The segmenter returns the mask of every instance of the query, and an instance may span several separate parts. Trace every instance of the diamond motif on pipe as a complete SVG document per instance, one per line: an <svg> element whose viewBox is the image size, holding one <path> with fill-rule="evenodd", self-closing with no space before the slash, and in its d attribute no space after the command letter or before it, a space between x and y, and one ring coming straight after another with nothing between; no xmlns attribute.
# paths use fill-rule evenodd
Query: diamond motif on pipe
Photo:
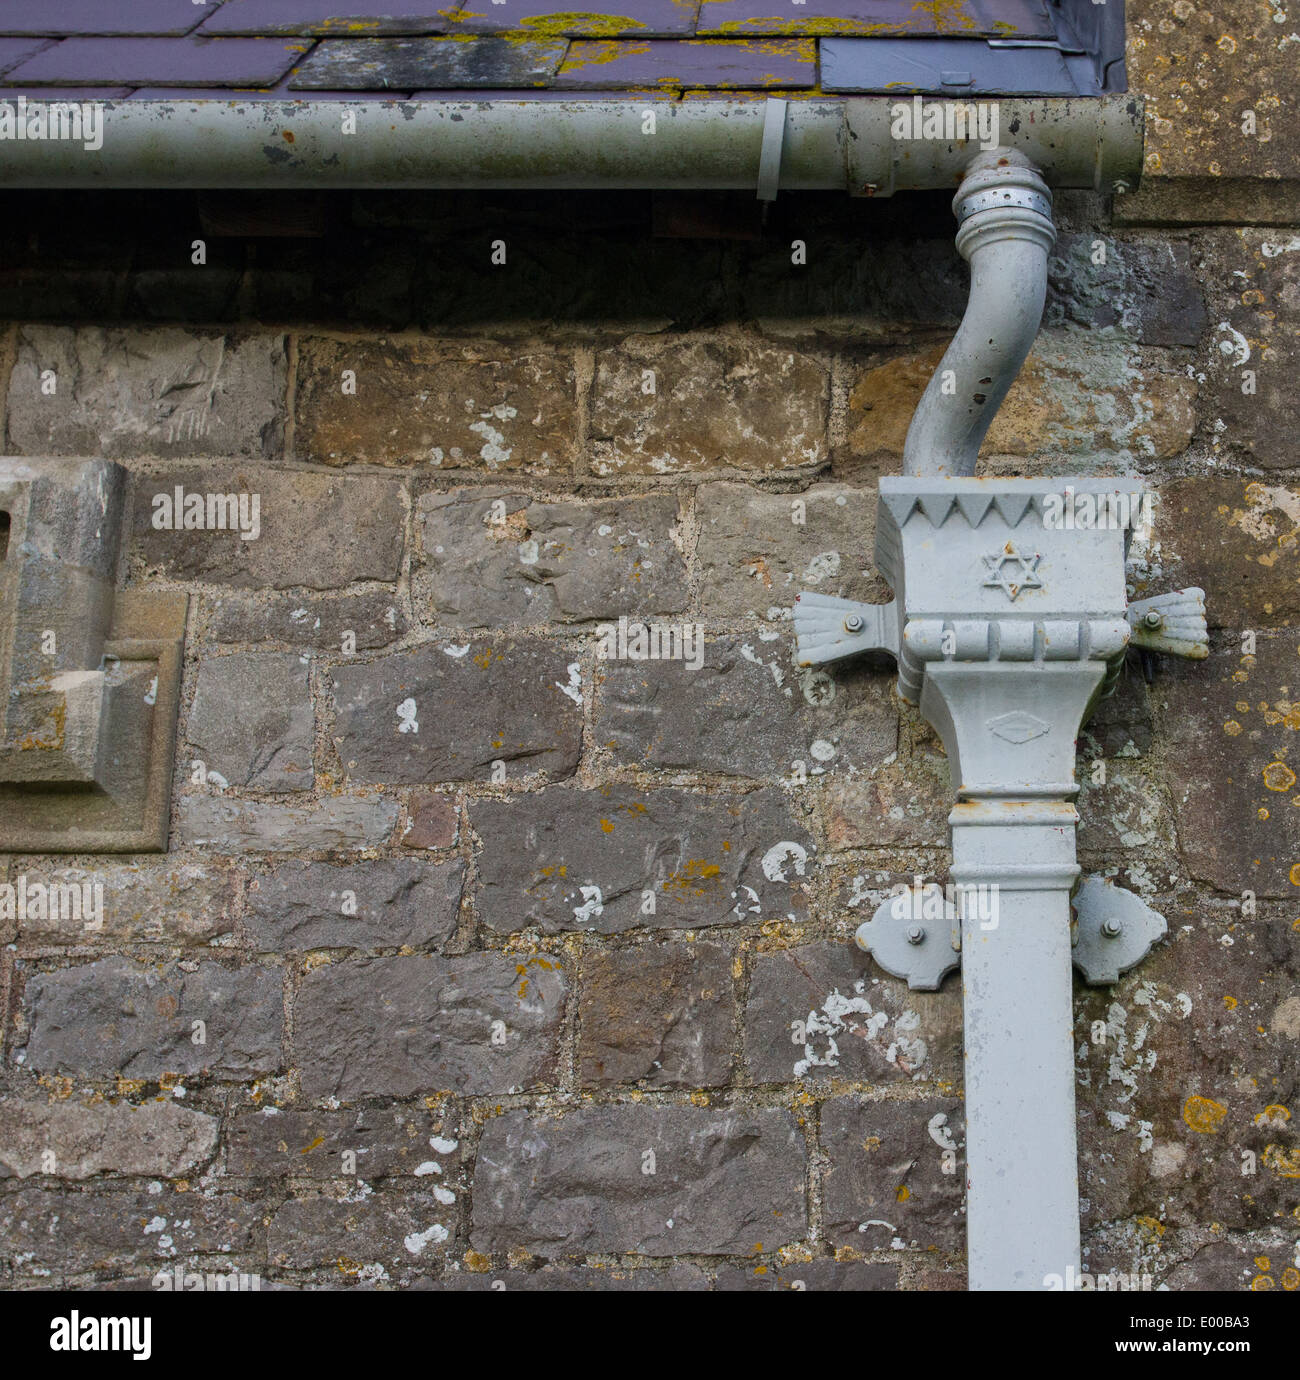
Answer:
<svg viewBox="0 0 1300 1380"><path fill-rule="evenodd" d="M981 557L989 574L983 582L983 587L1001 587L1007 595L1013 603L1023 589L1043 587L1036 573L1041 556L1038 552L1027 556L1019 552L1012 542L1008 542L1001 550Z"/></svg>

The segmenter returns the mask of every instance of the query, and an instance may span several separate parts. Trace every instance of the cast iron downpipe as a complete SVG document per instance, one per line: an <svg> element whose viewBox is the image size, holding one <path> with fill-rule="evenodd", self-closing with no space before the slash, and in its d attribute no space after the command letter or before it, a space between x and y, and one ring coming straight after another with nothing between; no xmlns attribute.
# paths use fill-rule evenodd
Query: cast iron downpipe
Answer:
<svg viewBox="0 0 1300 1380"><path fill-rule="evenodd" d="M1127 604L1125 563L1140 483L1126 480L973 478L979 448L1036 335L1045 299L1048 254L1055 240L1049 189L1028 157L1002 147L972 160L954 201L958 249L971 263L971 290L966 314L921 400L905 441L904 475L880 480L875 561L897 596L889 605L871 606L814 593L799 594L794 615L799 664L813 665L881 649L898 657L898 690L940 732L958 799L949 817L956 907L940 922L886 900L856 934L881 968L929 991L960 965L963 975L968 1269L971 1290L1031 1290L1075 1288L1081 1266L1073 1049L1072 964L1095 985L1116 982L1166 931L1165 921L1138 897L1093 878L1077 883L1075 743L1081 725L1118 677L1128 643L1195 658L1206 656L1204 608L1199 589ZM1081 499L1109 520L1077 526L1063 512Z"/></svg>
<svg viewBox="0 0 1300 1380"><path fill-rule="evenodd" d="M971 163L952 204L959 223L956 248L970 263L971 281L968 305L959 328L928 385L909 428L904 448L903 473L910 475L973 475L981 444L1009 388L1019 372L1037 334L1045 301L1049 253L1055 241L1051 193L1039 172L1025 155L1002 147L979 156Z"/></svg>

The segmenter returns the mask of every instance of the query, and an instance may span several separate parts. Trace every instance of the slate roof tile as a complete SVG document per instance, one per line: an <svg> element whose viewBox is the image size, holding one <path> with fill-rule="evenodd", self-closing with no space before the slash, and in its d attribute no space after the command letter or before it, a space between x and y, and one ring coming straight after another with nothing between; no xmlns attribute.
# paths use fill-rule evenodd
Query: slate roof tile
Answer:
<svg viewBox="0 0 1300 1380"><path fill-rule="evenodd" d="M453 21L454 31L490 33L514 30L552 37L613 38L626 35L644 38L693 36L700 0L609 0L592 9L584 9L579 2L568 9L561 0L465 0Z"/></svg>
<svg viewBox="0 0 1300 1380"><path fill-rule="evenodd" d="M502 37L459 37L437 38L323 40L290 81L292 89L370 90L392 88L411 90L427 87L498 88L546 86L564 56L567 44L562 40L508 40Z"/></svg>
<svg viewBox="0 0 1300 1380"><path fill-rule="evenodd" d="M291 34L325 36L408 35L437 34L447 31L450 16L456 12L457 0L412 0L373 0L368 4L363 0L225 0L218 11L206 20L201 31L205 35L276 35Z"/></svg>
<svg viewBox="0 0 1300 1380"><path fill-rule="evenodd" d="M92 36L99 35L186 35L217 10L218 0L197 4L190 0L0 0L0 35Z"/></svg>
<svg viewBox="0 0 1300 1380"><path fill-rule="evenodd" d="M85 37L59 40L5 74L5 84L201 87L271 86L301 57L309 41L268 38L205 39L188 37L172 38Z"/></svg>
<svg viewBox="0 0 1300 1380"><path fill-rule="evenodd" d="M1043 0L915 0L914 4L891 0L801 0L797 9L788 0L703 0L697 27L698 35L810 35L820 37L856 35L861 37L959 35L966 38L993 37L1052 38L1055 30Z"/></svg>
<svg viewBox="0 0 1300 1380"><path fill-rule="evenodd" d="M48 40L38 39L0 38L0 74L6 73L47 46Z"/></svg>
<svg viewBox="0 0 1300 1380"><path fill-rule="evenodd" d="M708 87L717 89L807 87L816 83L816 47L812 40L769 39L737 41L672 40L620 41L574 41L553 83L556 88L573 90Z"/></svg>

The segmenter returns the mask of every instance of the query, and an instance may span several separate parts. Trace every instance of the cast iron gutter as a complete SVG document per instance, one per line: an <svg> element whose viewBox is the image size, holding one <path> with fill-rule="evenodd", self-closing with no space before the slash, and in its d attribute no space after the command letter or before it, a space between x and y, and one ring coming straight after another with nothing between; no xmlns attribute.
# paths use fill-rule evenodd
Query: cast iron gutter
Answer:
<svg viewBox="0 0 1300 1380"><path fill-rule="evenodd" d="M956 186L979 145L974 140L900 139L892 135L893 111L912 97L853 97L834 100L659 100L648 94L645 100L501 101L127 101L102 102L102 146L93 150L72 139L6 140L0 145L0 186L11 188L429 188L530 189L557 188L752 189L768 197L779 191L840 190L863 196ZM997 99L999 144L1023 153L1054 187L1111 191L1118 184L1135 187L1141 171L1143 108L1137 96Z"/></svg>

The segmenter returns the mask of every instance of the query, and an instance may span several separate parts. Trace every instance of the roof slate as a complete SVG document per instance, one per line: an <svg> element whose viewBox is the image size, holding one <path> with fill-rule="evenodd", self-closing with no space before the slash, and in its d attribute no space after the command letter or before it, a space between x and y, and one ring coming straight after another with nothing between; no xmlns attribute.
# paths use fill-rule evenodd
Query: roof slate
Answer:
<svg viewBox="0 0 1300 1380"><path fill-rule="evenodd" d="M210 97L333 100L370 96L432 99L466 92L500 100L552 91L558 98L787 92L792 99L837 93L1098 94L1092 57L1082 56L1061 11L1088 0L604 0L599 10L554 9L555 0L163 0L0 0L0 94L66 99L74 90L101 91L106 100L131 92L137 99Z"/></svg>

